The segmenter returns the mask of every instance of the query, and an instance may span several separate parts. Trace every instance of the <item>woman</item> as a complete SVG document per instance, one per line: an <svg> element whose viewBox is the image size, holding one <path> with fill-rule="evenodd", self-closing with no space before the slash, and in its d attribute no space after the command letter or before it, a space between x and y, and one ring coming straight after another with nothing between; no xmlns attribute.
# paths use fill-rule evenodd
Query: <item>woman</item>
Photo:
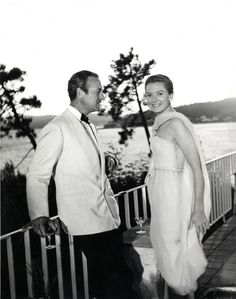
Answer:
<svg viewBox="0 0 236 299"><path fill-rule="evenodd" d="M155 75L149 77L145 84L145 100L150 109L156 114L155 121L152 130L151 144L152 156L149 169L146 180L151 207L151 215L150 236L152 244L156 254L157 262L157 267L161 275L170 289L170 293L178 294L182 296L188 295L188 298L194 298L194 292L197 288L197 280L201 274L206 270L207 262L201 244L201 238L209 227L208 219L210 212L210 195L209 182L207 172L200 149L200 144L194 132L193 126L189 120L183 115L175 111L171 105L173 97L173 85L170 79L163 75ZM176 294L173 298L177 298Z"/></svg>

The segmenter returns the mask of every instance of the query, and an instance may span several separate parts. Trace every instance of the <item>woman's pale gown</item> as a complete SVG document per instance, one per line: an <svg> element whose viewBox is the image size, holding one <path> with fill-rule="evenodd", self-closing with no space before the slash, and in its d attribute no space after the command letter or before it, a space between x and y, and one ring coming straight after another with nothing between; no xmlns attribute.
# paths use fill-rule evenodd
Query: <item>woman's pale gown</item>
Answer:
<svg viewBox="0 0 236 299"><path fill-rule="evenodd" d="M174 117L181 119L189 128L192 133L198 149L202 165L205 183L204 201L205 209L205 214L209 217L210 205L209 183L205 166L201 155L199 143L190 123L183 115L175 112L165 114L165 116L155 121L153 128L154 133L151 139L152 159L148 176L148 189L151 208L151 214L150 237L156 256L158 269L168 285L173 288L175 292L181 295L185 295L197 289L197 279L206 270L207 262L203 252L202 247L196 232L195 227L189 229L191 213L194 198L193 187L193 177L191 168L184 156L182 151L178 145L164 139L157 135L158 129L164 122Z"/></svg>

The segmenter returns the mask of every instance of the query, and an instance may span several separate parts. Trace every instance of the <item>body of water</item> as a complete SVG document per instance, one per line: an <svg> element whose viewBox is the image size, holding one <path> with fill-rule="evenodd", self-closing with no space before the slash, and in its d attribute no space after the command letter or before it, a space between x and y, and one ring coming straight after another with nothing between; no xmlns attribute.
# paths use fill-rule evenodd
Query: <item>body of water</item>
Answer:
<svg viewBox="0 0 236 299"><path fill-rule="evenodd" d="M218 123L198 124L194 125L201 142L206 161L208 161L236 150L236 122L232 123ZM104 146L104 150L108 149L110 144L111 145L122 153L122 162L129 162L138 161L141 155L146 155L149 151L147 141L143 127L136 128L132 139L128 141L128 146L121 146L118 142L119 138L118 131L121 129L103 129L99 130L99 134ZM14 139L3 138L1 144L1 163L0 167L2 168L5 163L12 160L15 166L18 164L26 153L31 147L30 143L27 138ZM32 151L18 168L20 172L26 172L31 159L32 159L33 152Z"/></svg>

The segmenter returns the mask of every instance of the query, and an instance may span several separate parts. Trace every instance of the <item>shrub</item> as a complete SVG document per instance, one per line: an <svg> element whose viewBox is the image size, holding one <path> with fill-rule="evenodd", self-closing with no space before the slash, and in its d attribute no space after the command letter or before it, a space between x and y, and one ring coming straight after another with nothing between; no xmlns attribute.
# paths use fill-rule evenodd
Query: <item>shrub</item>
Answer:
<svg viewBox="0 0 236 299"><path fill-rule="evenodd" d="M26 176L15 170L14 166L12 161L6 163L4 167L1 171L1 235L5 234L20 228L30 221L28 213L27 201L26 194ZM55 185L52 179L49 186L49 203L50 215L56 215L57 213L55 202Z"/></svg>
<svg viewBox="0 0 236 299"><path fill-rule="evenodd" d="M121 191L128 190L135 187L143 184L147 172L148 166L148 159L147 155L143 154L141 154L139 160L135 160L131 162L127 163L123 162L122 148L118 149L111 145L109 145L109 152L116 156L119 162L117 169L109 176L110 183L114 193L117 193Z"/></svg>
<svg viewBox="0 0 236 299"><path fill-rule="evenodd" d="M13 163L11 162L6 163L4 167L1 171L1 234L4 234L10 232L19 228L26 224L29 220L26 198L26 179L25 175L15 171Z"/></svg>

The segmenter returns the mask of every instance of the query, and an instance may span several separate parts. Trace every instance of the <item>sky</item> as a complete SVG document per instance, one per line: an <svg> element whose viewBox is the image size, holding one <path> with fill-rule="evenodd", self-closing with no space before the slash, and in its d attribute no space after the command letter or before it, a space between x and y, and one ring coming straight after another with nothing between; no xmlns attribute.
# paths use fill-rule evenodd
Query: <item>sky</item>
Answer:
<svg viewBox="0 0 236 299"><path fill-rule="evenodd" d="M24 83L26 87L25 96L37 95L42 103L42 108L30 112L35 115L60 114L69 104L69 99L67 93L67 83L72 74L80 70L85 69L98 73L103 85L108 84L108 76L113 74L111 67L112 60L117 59L120 53L128 54L130 47L134 47L134 53L138 53L142 64L154 58L156 64L150 74L162 73L170 77L174 84L174 106L186 105L198 102L216 101L236 96L236 20L235 16L236 6L236 0L61 0L1 0L0 5L1 16L0 21L0 63L6 65L7 69L18 67L27 72ZM144 90L142 85L140 90L141 96Z"/></svg>

